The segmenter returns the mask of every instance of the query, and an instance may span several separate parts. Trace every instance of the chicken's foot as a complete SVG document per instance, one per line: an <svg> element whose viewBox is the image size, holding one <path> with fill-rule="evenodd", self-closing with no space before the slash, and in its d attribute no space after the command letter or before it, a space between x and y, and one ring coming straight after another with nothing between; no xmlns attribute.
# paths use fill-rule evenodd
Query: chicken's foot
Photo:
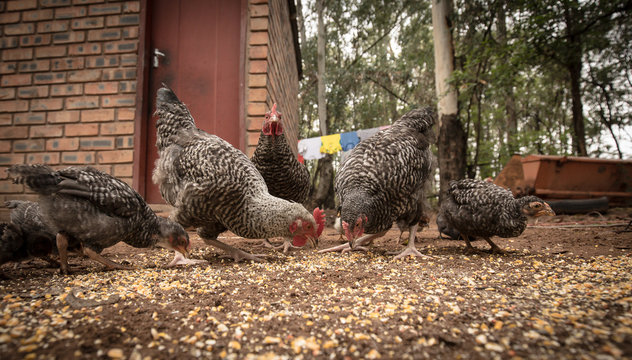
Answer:
<svg viewBox="0 0 632 360"><path fill-rule="evenodd" d="M386 231L380 233L374 234L368 234L361 237L355 240L353 248L351 248L348 242L329 248L318 251L318 253L335 252L340 251L344 253L351 251L368 251L367 245L368 246L372 244L373 240L384 235Z"/></svg>
<svg viewBox="0 0 632 360"><path fill-rule="evenodd" d="M269 239L264 239L263 242L263 246L277 250L283 249L283 253L288 253L290 249L297 249L301 248L293 245L292 246L291 240L289 240L285 239L283 243L279 245L275 245L270 242Z"/></svg>
<svg viewBox="0 0 632 360"><path fill-rule="evenodd" d="M489 244L491 247L490 252L492 253L499 254L503 254L506 252L503 250L494 243L493 243L489 237L485 237L485 239Z"/></svg>
<svg viewBox="0 0 632 360"><path fill-rule="evenodd" d="M223 250L229 254L222 257L231 257L237 262L242 260L263 261L262 257L268 256L264 254L251 254L215 239L209 239L203 238L206 244L210 245Z"/></svg>
<svg viewBox="0 0 632 360"><path fill-rule="evenodd" d="M417 224L410 227L409 232L409 237L407 247L392 259L395 260L400 259L408 256L412 256L424 258L429 259L434 257L422 254L416 249L415 245L416 235L418 224Z"/></svg>
<svg viewBox="0 0 632 360"><path fill-rule="evenodd" d="M115 262L104 257L93 250L86 247L83 248L83 253L92 259L103 264L109 269L132 270L136 267L120 264Z"/></svg>
<svg viewBox="0 0 632 360"><path fill-rule="evenodd" d="M174 259L168 264L164 267L166 268L170 268L174 267L178 265L186 265L201 264L208 263L206 260L190 259L185 258L183 254L177 251L175 251Z"/></svg>

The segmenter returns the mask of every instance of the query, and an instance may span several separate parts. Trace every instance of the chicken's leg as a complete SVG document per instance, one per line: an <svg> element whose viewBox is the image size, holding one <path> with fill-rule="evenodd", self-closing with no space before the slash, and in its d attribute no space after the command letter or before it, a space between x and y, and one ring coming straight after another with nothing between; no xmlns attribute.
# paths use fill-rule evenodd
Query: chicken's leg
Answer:
<svg viewBox="0 0 632 360"><path fill-rule="evenodd" d="M503 250L494 243L493 243L489 237L485 237L485 240L489 243L491 247L490 252L493 253L501 254L505 253Z"/></svg>
<svg viewBox="0 0 632 360"><path fill-rule="evenodd" d="M93 250L86 247L83 248L83 253L92 259L96 261L101 263L110 269L132 270L136 269L134 267L117 263L102 256Z"/></svg>
<svg viewBox="0 0 632 360"><path fill-rule="evenodd" d="M283 249L283 253L288 253L290 249L296 249L301 248L293 245L292 244L291 240L287 239L285 239L283 243L280 245L275 245L270 242L269 239L264 239L263 244L266 248L267 247L277 250Z"/></svg>
<svg viewBox="0 0 632 360"><path fill-rule="evenodd" d="M60 266L60 273L66 275L69 273L68 268L68 261L67 263L68 255L67 250L68 244L68 240L67 236L60 233L56 234L56 244L58 249Z"/></svg>
<svg viewBox="0 0 632 360"><path fill-rule="evenodd" d="M251 254L239 249L224 243L216 239L203 238L206 244L210 245L223 250L226 252L237 262L243 260L264 261L259 257L265 257L265 254Z"/></svg>
<svg viewBox="0 0 632 360"><path fill-rule="evenodd" d="M410 255L423 258L432 258L432 256L422 254L416 249L415 244L416 235L418 224L415 224L409 228L409 237L408 244L405 250L404 250L394 257L393 260L396 260Z"/></svg>

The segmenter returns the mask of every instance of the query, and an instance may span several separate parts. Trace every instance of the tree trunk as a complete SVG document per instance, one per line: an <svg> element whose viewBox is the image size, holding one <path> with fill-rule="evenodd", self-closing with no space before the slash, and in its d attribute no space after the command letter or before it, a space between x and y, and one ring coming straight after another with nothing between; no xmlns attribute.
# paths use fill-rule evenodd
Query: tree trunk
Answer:
<svg viewBox="0 0 632 360"><path fill-rule="evenodd" d="M575 20L578 15L576 9L572 6L578 3L569 4L564 1L564 13L570 50L570 54L566 63L566 67L569 73L571 85L572 111L573 139L574 150L578 156L587 156L583 111L583 106L581 96L581 80L582 58L582 47L580 35L575 32Z"/></svg>
<svg viewBox="0 0 632 360"><path fill-rule="evenodd" d="M335 208L334 192L333 187L333 180L334 176L333 169L333 155L327 154L326 156L318 160L317 168L314 179L318 181L312 186L313 190L308 209L312 209L316 207L331 209Z"/></svg>
<svg viewBox="0 0 632 360"><path fill-rule="evenodd" d="M452 3L448 0L432 0L432 17L434 46L436 91L439 100L438 104L439 116L439 135L438 144L440 179L440 191L439 200L441 201L449 185L449 181L463 178L465 174L466 140L462 125L457 115L458 110L457 91L448 83L454 70L454 50L452 40L450 15L452 10Z"/></svg>
<svg viewBox="0 0 632 360"><path fill-rule="evenodd" d="M518 143L516 145L517 123L517 118L513 88L513 81L510 81L504 88L505 95L506 129L506 143L509 157L513 156L519 149ZM507 34L506 19L505 4L499 4L498 16L497 17L498 41L503 48L507 46ZM509 60L506 55L504 57L505 62Z"/></svg>

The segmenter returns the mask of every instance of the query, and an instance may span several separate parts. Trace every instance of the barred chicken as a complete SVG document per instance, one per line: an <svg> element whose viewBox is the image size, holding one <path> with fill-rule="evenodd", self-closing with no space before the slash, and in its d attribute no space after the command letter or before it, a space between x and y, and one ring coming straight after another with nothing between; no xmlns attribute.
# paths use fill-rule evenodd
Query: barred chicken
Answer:
<svg viewBox="0 0 632 360"><path fill-rule="evenodd" d="M343 162L336 176L334 186L341 208L342 227L349 243L323 250L322 252L342 250L346 251L356 248L362 249L376 238L384 235L396 221L400 227L409 230L409 240L406 248L395 257L396 259L411 255L419 257L424 257L415 247L415 239L419 224L424 219L423 199L425 186L430 177L433 158L430 145L434 138L432 128L436 119L435 113L430 108L411 110L388 128L363 141L355 147Z"/></svg>
<svg viewBox="0 0 632 360"><path fill-rule="evenodd" d="M15 183L25 184L40 195L39 203L45 222L56 235L56 242L60 259L61 272L65 274L69 273L67 254L69 242L76 240L81 244L84 254L112 269L132 269L132 267L116 263L100 255L102 250L122 241L129 245L140 248L159 246L188 255L189 240L186 232L178 223L156 216L141 196L123 181L90 167L71 167L56 171L45 165L13 165L8 171Z"/></svg>
<svg viewBox="0 0 632 360"><path fill-rule="evenodd" d="M260 261L260 257L226 244L217 239L222 232L229 230L241 237L256 239L279 237L291 240L294 246L304 246L309 240L314 246L324 227L324 215L320 209L315 209L313 215L300 204L270 195L264 179L246 155L219 137L196 128L194 120L186 106L179 100L173 91L165 86L158 91L156 108L157 122L157 146L159 154L152 180L159 186L162 197L175 208L172 218L186 227L193 226L205 242L226 252L237 261L245 259Z"/></svg>
<svg viewBox="0 0 632 360"><path fill-rule="evenodd" d="M490 239L494 235L504 238L516 237L523 233L526 228L527 217L551 216L556 215L548 204L536 196L527 196L516 199L510 191L492 183L484 181L471 179L466 179L458 181L451 181L447 194L441 205L440 212L450 226L457 230L466 242L468 250L474 250L470 242L473 236L480 237L486 240L491 247L492 252L500 253L504 252Z"/></svg>
<svg viewBox="0 0 632 360"><path fill-rule="evenodd" d="M282 125L282 114L276 110L278 105L274 104L271 110L266 113L257 146L251 160L265 181L269 191L270 195L298 203L304 203L309 195L310 185L310 175L304 164L300 163L287 142ZM272 246L266 238L265 241L266 245L271 246L277 249L283 248L285 253L293 247L288 239L281 246Z"/></svg>

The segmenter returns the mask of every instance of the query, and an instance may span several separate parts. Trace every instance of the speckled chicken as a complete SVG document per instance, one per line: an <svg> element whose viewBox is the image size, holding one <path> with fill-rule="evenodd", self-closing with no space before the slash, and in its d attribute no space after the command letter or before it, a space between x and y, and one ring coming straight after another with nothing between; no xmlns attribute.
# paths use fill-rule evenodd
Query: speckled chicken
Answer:
<svg viewBox="0 0 632 360"><path fill-rule="evenodd" d="M312 215L301 204L285 200L271 195L262 176L246 155L221 138L198 129L188 109L180 101L172 90L164 87L157 92L157 144L159 155L153 174L153 182L159 185L162 197L176 209L171 217L186 227L191 226L196 227L199 235L206 243L225 251L237 261L244 259L261 260L258 256L248 253L217 240L219 233L229 230L241 237L257 239L280 237L291 239L294 246L303 246L308 241L315 243L324 226L324 214L317 208Z"/></svg>
<svg viewBox="0 0 632 360"><path fill-rule="evenodd" d="M429 147L434 138L432 127L437 116L430 108L411 110L388 128L363 141L354 148L342 164L335 178L335 191L340 203L342 226L349 243L322 251L346 250L368 244L376 238L382 236L397 222L399 226L409 230L409 239L407 247L394 258L400 258L410 255L423 257L415 247L415 239L418 227L424 216L423 197L425 186L430 177L433 156Z"/></svg>
<svg viewBox="0 0 632 360"><path fill-rule="evenodd" d="M468 249L473 249L469 238L473 236L484 238L489 244L492 252L502 253L502 250L489 238L496 236L507 238L519 236L526 228L527 216L537 217L546 215L551 216L556 215L547 203L535 196L527 196L516 199L510 191L492 183L484 181L471 179L466 179L451 182L446 196L441 205L440 212L448 223L459 232L466 242Z"/></svg>
<svg viewBox="0 0 632 360"><path fill-rule="evenodd" d="M282 114L276 110L278 104L274 104L271 110L266 113L257 146L251 160L265 181L271 195L293 202L304 203L307 199L311 185L309 172L304 164L300 163L287 142L282 123ZM283 248L286 253L292 246L290 241L286 240L283 245L272 247ZM272 246L266 238L266 244Z"/></svg>
<svg viewBox="0 0 632 360"><path fill-rule="evenodd" d="M62 273L68 274L67 252L69 241L75 240L81 243L84 254L110 268L123 269L131 269L131 267L116 263L98 254L104 249L122 241L129 245L140 248L159 246L187 254L189 245L188 235L180 225L172 221L156 216L141 196L123 181L90 167L71 167L56 171L45 165L14 165L7 170L16 183L25 184L34 191L40 194L39 203L45 222L56 235L56 243L59 253Z"/></svg>

